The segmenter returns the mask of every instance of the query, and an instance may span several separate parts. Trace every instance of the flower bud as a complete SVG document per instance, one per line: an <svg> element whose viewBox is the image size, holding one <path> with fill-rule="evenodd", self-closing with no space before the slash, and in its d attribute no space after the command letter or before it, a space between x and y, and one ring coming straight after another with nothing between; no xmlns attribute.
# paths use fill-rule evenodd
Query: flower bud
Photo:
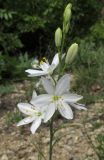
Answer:
<svg viewBox="0 0 104 160"><path fill-rule="evenodd" d="M70 3L66 6L63 16L63 32L66 33L68 32L70 25L71 14L72 14L71 10L72 4Z"/></svg>
<svg viewBox="0 0 104 160"><path fill-rule="evenodd" d="M70 64L74 59L78 51L78 44L74 43L75 44L72 44L68 50L65 60L66 65L67 64Z"/></svg>
<svg viewBox="0 0 104 160"><path fill-rule="evenodd" d="M64 14L64 23L66 24L70 22L71 16L71 10L69 9L68 8Z"/></svg>
<svg viewBox="0 0 104 160"><path fill-rule="evenodd" d="M55 33L55 41L56 47L60 47L61 46L62 36L62 32L60 28L58 28Z"/></svg>
<svg viewBox="0 0 104 160"><path fill-rule="evenodd" d="M67 9L71 9L72 8L72 4L70 3L66 6L65 11Z"/></svg>
<svg viewBox="0 0 104 160"><path fill-rule="evenodd" d="M64 13L64 22L65 24L69 23L69 22L71 18L71 10L72 4L70 2L66 7Z"/></svg>

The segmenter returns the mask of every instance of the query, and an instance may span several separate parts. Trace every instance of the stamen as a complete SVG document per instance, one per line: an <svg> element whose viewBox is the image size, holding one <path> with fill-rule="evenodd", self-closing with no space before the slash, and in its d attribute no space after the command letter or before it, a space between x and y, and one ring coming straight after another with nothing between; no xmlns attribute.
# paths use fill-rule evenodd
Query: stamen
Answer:
<svg viewBox="0 0 104 160"><path fill-rule="evenodd" d="M41 112L37 112L36 114L35 112L36 116L41 116L43 114Z"/></svg>
<svg viewBox="0 0 104 160"><path fill-rule="evenodd" d="M47 60L44 56L40 62L40 64L47 63Z"/></svg>
<svg viewBox="0 0 104 160"><path fill-rule="evenodd" d="M62 97L60 96L54 96L52 97L53 101L57 101Z"/></svg>
<svg viewBox="0 0 104 160"><path fill-rule="evenodd" d="M43 57L43 59L46 63L47 60L46 57Z"/></svg>

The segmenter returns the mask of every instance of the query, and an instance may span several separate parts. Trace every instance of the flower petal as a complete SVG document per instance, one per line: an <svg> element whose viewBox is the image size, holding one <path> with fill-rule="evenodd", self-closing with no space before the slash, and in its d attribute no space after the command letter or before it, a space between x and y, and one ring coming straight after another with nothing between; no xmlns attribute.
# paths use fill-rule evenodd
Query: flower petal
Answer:
<svg viewBox="0 0 104 160"><path fill-rule="evenodd" d="M58 81L56 86L56 90L55 94L57 95L61 95L69 91L70 83L70 78L68 74L65 75L58 80L60 81Z"/></svg>
<svg viewBox="0 0 104 160"><path fill-rule="evenodd" d="M86 108L85 105L77 103L69 103L70 105L79 110L83 110L81 109L86 110L88 109Z"/></svg>
<svg viewBox="0 0 104 160"><path fill-rule="evenodd" d="M42 77L42 83L44 88L48 94L54 94L55 89L50 79L49 81L47 78Z"/></svg>
<svg viewBox="0 0 104 160"><path fill-rule="evenodd" d="M43 62L40 64L40 68L44 71L47 71L50 65L48 63Z"/></svg>
<svg viewBox="0 0 104 160"><path fill-rule="evenodd" d="M69 119L73 119L73 113L69 105L63 102L60 102L58 105L58 109L60 113L64 118Z"/></svg>
<svg viewBox="0 0 104 160"><path fill-rule="evenodd" d="M35 90L33 92L31 101L35 100L33 99L37 97L37 94Z"/></svg>
<svg viewBox="0 0 104 160"><path fill-rule="evenodd" d="M32 115L36 113L35 107L34 109L33 106L31 104L27 103L18 103L17 106L21 112L27 115Z"/></svg>
<svg viewBox="0 0 104 160"><path fill-rule="evenodd" d="M31 77L44 75L48 74L48 72L39 70L29 69L24 71L30 74L27 76Z"/></svg>
<svg viewBox="0 0 104 160"><path fill-rule="evenodd" d="M33 120L34 122L35 117L27 117L25 118L18 123L17 126L25 125L31 123Z"/></svg>
<svg viewBox="0 0 104 160"><path fill-rule="evenodd" d="M32 133L33 134L34 134L40 125L41 123L41 118L37 118L33 123L30 129Z"/></svg>
<svg viewBox="0 0 104 160"><path fill-rule="evenodd" d="M68 103L72 102L76 102L82 99L83 97L83 96L75 94L64 94L63 96L62 94L63 101Z"/></svg>
<svg viewBox="0 0 104 160"><path fill-rule="evenodd" d="M40 95L30 101L30 103L36 107L37 108L41 110L42 108L42 111L45 107L46 109L46 107L51 101L51 96L47 94L43 94L41 95Z"/></svg>
<svg viewBox="0 0 104 160"><path fill-rule="evenodd" d="M58 52L57 55L56 53L54 57L51 65L53 66L54 64L54 70L56 68L59 63L59 59Z"/></svg>
<svg viewBox="0 0 104 160"><path fill-rule="evenodd" d="M52 117L55 111L55 107L56 108L54 103L52 103L48 105L46 111L45 110L44 121L45 123Z"/></svg>

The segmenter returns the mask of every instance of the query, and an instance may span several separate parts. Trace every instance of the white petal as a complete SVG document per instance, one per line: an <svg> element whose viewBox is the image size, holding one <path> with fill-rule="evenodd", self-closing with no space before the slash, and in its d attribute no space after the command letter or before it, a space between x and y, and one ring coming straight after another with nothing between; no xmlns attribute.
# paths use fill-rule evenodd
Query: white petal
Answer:
<svg viewBox="0 0 104 160"><path fill-rule="evenodd" d="M55 89L50 79L49 81L47 78L42 77L42 83L44 88L48 94L54 94Z"/></svg>
<svg viewBox="0 0 104 160"><path fill-rule="evenodd" d="M54 57L51 65L54 65L55 66L54 70L56 68L59 63L59 59L58 52Z"/></svg>
<svg viewBox="0 0 104 160"><path fill-rule="evenodd" d="M30 103L32 104L37 108L41 110L43 107L43 109L47 107L46 106L50 103L52 98L51 97L51 96L47 94L43 94L38 96L32 100L31 101Z"/></svg>
<svg viewBox="0 0 104 160"><path fill-rule="evenodd" d="M25 125L30 123L36 118L34 117L27 117L25 118L18 123L17 126Z"/></svg>
<svg viewBox="0 0 104 160"><path fill-rule="evenodd" d="M70 103L70 105L77 109L81 110L84 109L82 110L87 110L87 107L86 109L85 105L77 103Z"/></svg>
<svg viewBox="0 0 104 160"><path fill-rule="evenodd" d="M17 106L21 112L27 115L34 115L32 114L36 113L36 111L32 105L28 103L19 103Z"/></svg>
<svg viewBox="0 0 104 160"><path fill-rule="evenodd" d="M39 70L29 69L24 71L30 74L27 76L31 77L44 75L48 74L48 72Z"/></svg>
<svg viewBox="0 0 104 160"><path fill-rule="evenodd" d="M40 125L41 123L41 118L37 118L33 123L30 129L32 133L33 134L34 134Z"/></svg>
<svg viewBox="0 0 104 160"><path fill-rule="evenodd" d="M54 103L50 103L52 104L48 105L46 111L45 110L44 121L45 123L52 117L55 111L55 107L56 108Z"/></svg>
<svg viewBox="0 0 104 160"><path fill-rule="evenodd" d="M43 71L47 71L49 67L49 64L44 62L43 61L41 65L40 63L40 67Z"/></svg>
<svg viewBox="0 0 104 160"><path fill-rule="evenodd" d="M57 83L56 87L56 91L55 94L57 95L61 95L67 92L68 92L68 91L70 87L70 79L69 74L67 74L62 77L60 79Z"/></svg>
<svg viewBox="0 0 104 160"><path fill-rule="evenodd" d="M31 101L35 100L33 99L37 97L37 94L35 90L33 92Z"/></svg>
<svg viewBox="0 0 104 160"><path fill-rule="evenodd" d="M58 105L58 109L61 115L67 119L73 119L73 113L69 105L63 102L60 102Z"/></svg>
<svg viewBox="0 0 104 160"><path fill-rule="evenodd" d="M75 94L64 94L63 96L62 94L63 101L68 103L72 102L76 102L82 99L83 97L83 96Z"/></svg>

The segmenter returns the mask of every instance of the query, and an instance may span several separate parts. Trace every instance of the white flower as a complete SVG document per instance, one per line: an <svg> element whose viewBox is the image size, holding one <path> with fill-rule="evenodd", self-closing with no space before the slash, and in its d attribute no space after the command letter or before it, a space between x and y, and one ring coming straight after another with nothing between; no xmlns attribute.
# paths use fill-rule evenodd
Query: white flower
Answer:
<svg viewBox="0 0 104 160"><path fill-rule="evenodd" d="M27 69L26 72L29 73L29 77L39 76L44 75L52 74L54 70L58 65L59 63L59 58L57 53L54 57L52 62L51 65L49 63L47 59L46 58L42 58L44 59L40 62L40 66L36 66L38 67L35 69ZM40 69L42 70L39 70Z"/></svg>
<svg viewBox="0 0 104 160"><path fill-rule="evenodd" d="M45 114L45 110L40 110L39 108L37 109L34 105L27 103L20 103L17 105L20 111L26 115L27 115L27 117L20 121L17 125L18 126L25 125L31 123L32 123L30 130L31 130L32 134L34 134L38 128L41 124L41 123L44 118ZM37 96L36 92L33 92L32 100L31 101L35 98L37 97ZM50 117L46 119L45 122L46 122L52 117L48 116Z"/></svg>
<svg viewBox="0 0 104 160"><path fill-rule="evenodd" d="M40 95L36 98L33 98L31 102L31 104L36 105L39 109L43 109L43 111L46 107L46 112L44 122L48 119L46 118L52 117L57 108L61 115L67 119L73 119L73 113L70 106L72 106L78 109L87 109L83 106L78 105L80 104L75 103L84 97L81 96L76 94L72 94L69 92L70 86L70 78L68 74L65 74L57 83L55 87L51 81L43 77L42 79L42 83L44 87L44 88L48 94L44 94Z"/></svg>

